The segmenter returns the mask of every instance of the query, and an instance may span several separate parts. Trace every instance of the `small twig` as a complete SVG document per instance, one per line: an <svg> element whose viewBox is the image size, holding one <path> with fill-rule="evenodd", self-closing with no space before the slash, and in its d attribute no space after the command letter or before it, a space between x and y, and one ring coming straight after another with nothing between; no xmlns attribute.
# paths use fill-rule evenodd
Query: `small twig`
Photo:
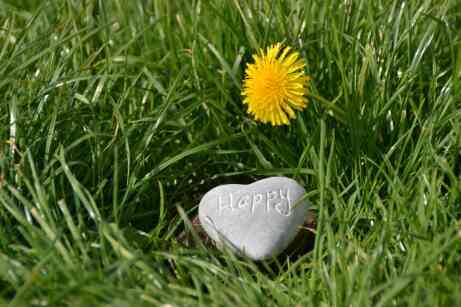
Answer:
<svg viewBox="0 0 461 307"><path fill-rule="evenodd" d="M16 134L17 130L16 115L16 109L14 104L10 103L10 130L10 136L8 142L10 146L10 151L14 161L16 150Z"/></svg>

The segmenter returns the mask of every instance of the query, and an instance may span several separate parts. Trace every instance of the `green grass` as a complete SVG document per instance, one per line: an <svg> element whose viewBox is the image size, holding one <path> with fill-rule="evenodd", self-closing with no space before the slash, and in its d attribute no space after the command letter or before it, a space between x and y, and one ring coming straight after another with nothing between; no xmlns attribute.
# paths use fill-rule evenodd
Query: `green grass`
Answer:
<svg viewBox="0 0 461 307"><path fill-rule="evenodd" d="M461 239L457 222L461 215L461 3L456 0L258 1L242 0L74 1L0 0L0 305L23 306L192 306L461 306ZM210 188L223 183L247 183L271 175L290 176L304 185L319 222L314 250L299 259L287 259L271 265L252 263L225 253L181 246L175 239L184 228L183 213L193 218L200 198ZM244 69L255 50L281 40L299 50L308 63L307 72L312 78L310 104L289 127L276 128L256 123L247 116L239 93Z"/></svg>

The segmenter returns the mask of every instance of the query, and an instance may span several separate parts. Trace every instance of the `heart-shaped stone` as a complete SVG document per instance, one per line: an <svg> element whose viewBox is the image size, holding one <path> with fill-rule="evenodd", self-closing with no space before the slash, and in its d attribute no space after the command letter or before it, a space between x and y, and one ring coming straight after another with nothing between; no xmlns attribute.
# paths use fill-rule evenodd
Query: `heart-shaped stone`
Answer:
<svg viewBox="0 0 461 307"><path fill-rule="evenodd" d="M220 247L226 246L237 253L248 256L254 260L260 260L274 257L281 253L292 241L303 223L308 212L308 202L301 199L305 192L304 188L292 179L284 177L271 177L246 185L231 184L218 186L207 192L203 197L199 205L199 219L202 226L210 238Z"/></svg>

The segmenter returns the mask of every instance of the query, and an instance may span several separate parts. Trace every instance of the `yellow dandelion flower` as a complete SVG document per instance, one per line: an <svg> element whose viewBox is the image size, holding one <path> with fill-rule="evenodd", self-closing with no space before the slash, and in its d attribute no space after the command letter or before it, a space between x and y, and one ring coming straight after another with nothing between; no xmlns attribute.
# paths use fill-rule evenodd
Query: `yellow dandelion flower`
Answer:
<svg viewBox="0 0 461 307"><path fill-rule="evenodd" d="M310 78L304 74L305 61L300 56L298 52L292 52L290 47L283 48L281 42L267 48L266 53L261 49L259 54L253 55L254 63L247 65L242 94L244 97L243 103L248 105L248 113L253 115L255 119L264 123L270 122L273 125L289 124L289 120L296 117L295 113L293 109L300 110L304 109L307 105L307 100L304 95L307 93L307 84Z"/></svg>

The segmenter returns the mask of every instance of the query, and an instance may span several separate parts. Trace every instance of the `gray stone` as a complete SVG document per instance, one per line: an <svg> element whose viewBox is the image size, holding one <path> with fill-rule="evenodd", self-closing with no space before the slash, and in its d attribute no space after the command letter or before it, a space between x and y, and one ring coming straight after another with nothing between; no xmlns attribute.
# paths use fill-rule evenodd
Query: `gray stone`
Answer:
<svg viewBox="0 0 461 307"><path fill-rule="evenodd" d="M292 179L284 177L271 177L246 185L231 184L218 186L207 192L203 197L199 205L199 218L202 226L208 235L216 244L220 248L226 246L235 252L255 260L267 259L278 255L291 243L303 223L308 212L308 201L299 199L305 194L305 189Z"/></svg>

